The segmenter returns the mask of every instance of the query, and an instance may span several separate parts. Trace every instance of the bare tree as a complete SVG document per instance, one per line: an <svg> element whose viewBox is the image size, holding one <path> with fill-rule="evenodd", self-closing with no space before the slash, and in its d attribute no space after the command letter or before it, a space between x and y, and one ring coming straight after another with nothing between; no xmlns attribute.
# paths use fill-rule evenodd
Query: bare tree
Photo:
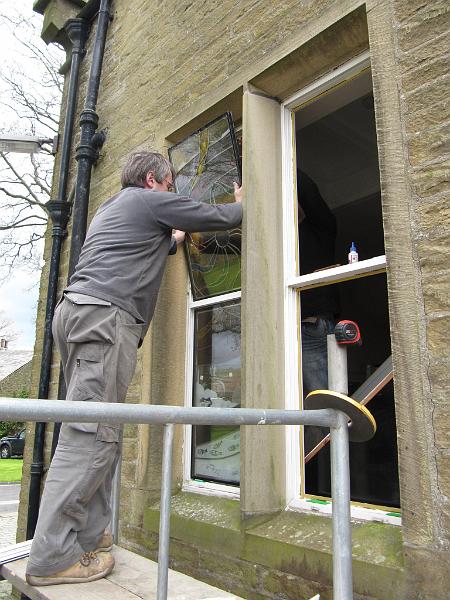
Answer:
<svg viewBox="0 0 450 600"><path fill-rule="evenodd" d="M4 315L4 311L0 311L0 338L5 339L9 342L14 341L18 335L14 327L13 322Z"/></svg>
<svg viewBox="0 0 450 600"><path fill-rule="evenodd" d="M10 33L17 49L16 58L11 61L3 61L0 67L0 85L1 89L0 104L8 122L2 129L2 133L37 136L43 138L53 138L58 130L58 123L63 81L58 71L62 55L57 49L47 48L39 35L40 20L37 16L0 14L0 26ZM13 269L19 266L35 269L40 267L43 239L49 212L45 204L50 198L53 161L50 145L44 145L40 153L32 155L6 153L0 152L0 280L10 275Z"/></svg>

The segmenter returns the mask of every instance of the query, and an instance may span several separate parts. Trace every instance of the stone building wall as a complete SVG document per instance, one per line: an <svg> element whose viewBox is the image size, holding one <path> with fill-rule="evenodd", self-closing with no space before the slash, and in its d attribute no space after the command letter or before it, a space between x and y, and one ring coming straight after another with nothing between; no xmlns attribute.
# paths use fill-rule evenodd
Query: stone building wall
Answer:
<svg viewBox="0 0 450 600"><path fill-rule="evenodd" d="M424 522L433 513L433 518L426 534L406 545L406 559L412 561L409 569L417 575L411 585L414 589L426 585L428 597L432 597L433 577L430 572L435 558L439 564L449 566L450 530L450 414L448 403L450 356L445 332L449 332L450 318L449 290L450 286L450 239L449 235L450 207L448 200L450 167L449 108L449 70L448 39L450 27L450 8L446 1L422 2L418 1L394 0L393 5L395 48L399 75L398 88L410 209L411 237L413 260L419 274L419 294L417 308L420 356L420 376L417 381L424 409L419 418L426 420L424 454L429 465L431 491L426 517L423 510L417 517ZM419 551L416 542L425 544ZM435 585L438 594L442 581ZM407 452L409 448L403 447L400 451Z"/></svg>
<svg viewBox="0 0 450 600"><path fill-rule="evenodd" d="M402 503L404 509L405 598L444 598L444 567L449 561L450 537L450 413L445 399L450 385L447 335L449 318L449 286L448 201L446 195L448 176L448 59L445 42L449 27L448 3L442 0L368 0L366 4L356 0L331 0L270 2L266 0L225 0L221 3L196 0L169 0L165 2L135 0L131 11L127 0L115 0L105 53L98 105L99 129L107 128L107 141L92 175L90 217L104 200L119 189L119 175L125 156L135 149L150 148L162 151L200 118L199 125L207 121L208 111L224 99L242 105L242 91L249 81L262 86L270 80L270 67L285 59L289 74L289 56L297 48L304 84L321 74L328 55L301 53L304 46L321 33L354 13L353 27L338 42L335 51L342 62L370 42L372 62L383 194L387 197L384 210L396 390ZM184 345L175 342L185 337L186 301L184 293L187 275L182 253L169 260L153 324L143 346L128 397L129 402L182 404L184 392ZM161 431L159 427L127 426L124 435L120 543L143 554L154 552L150 526L144 527L144 514L159 496ZM248 598L290 598L288 569L265 576L269 586ZM93 41L91 33L81 75L77 112L83 106ZM186 571L196 550L181 540L179 562ZM71 235L64 242L61 264L60 290L64 286ZM50 9L57 11L59 1L37 2L47 11L46 32L52 31ZM46 284L44 271L37 331L42 331ZM58 361L55 355L50 397L57 397ZM199 557L191 571L212 581ZM64 3L75 16L85 2ZM372 584L360 597L378 597ZM181 479L181 467L177 462L174 488ZM72 160L69 187L74 181L76 165ZM182 443L181 431L177 431L178 456ZM35 351L38 356L42 340L38 334ZM26 506L21 502L22 533ZM34 367L34 382L38 382L38 360ZM166 371L179 374L167 382ZM367 17L368 43L365 39L365 13ZM242 568L242 578L246 579L247 562ZM24 462L30 462L29 446Z"/></svg>
<svg viewBox="0 0 450 600"><path fill-rule="evenodd" d="M0 396L15 397L29 397L31 381L32 362L31 360L17 369L12 373L0 381Z"/></svg>

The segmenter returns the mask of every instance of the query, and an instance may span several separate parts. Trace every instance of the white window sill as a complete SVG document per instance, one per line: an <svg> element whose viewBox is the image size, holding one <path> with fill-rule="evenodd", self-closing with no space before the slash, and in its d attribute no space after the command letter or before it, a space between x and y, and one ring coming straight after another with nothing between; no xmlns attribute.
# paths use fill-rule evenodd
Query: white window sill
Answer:
<svg viewBox="0 0 450 600"><path fill-rule="evenodd" d="M398 513L398 509L392 508L392 510L386 508L384 509L359 505L356 503L351 503L351 518L357 520L376 522L401 526L402 523L401 516L397 516L393 513ZM332 504L331 500L317 500L313 498L301 498L293 500L287 507L287 510L317 513L331 516L332 512Z"/></svg>
<svg viewBox="0 0 450 600"><path fill-rule="evenodd" d="M232 499L240 499L240 488L235 486L225 485L217 483L198 481L200 480L189 480L184 482L181 491L212 496L217 496L226 497Z"/></svg>
<svg viewBox="0 0 450 600"><path fill-rule="evenodd" d="M372 275L382 272L386 269L386 258L384 254L367 260L323 270L292 278L287 283L288 287L296 289L306 289L320 285L325 285L340 281L356 278L356 277Z"/></svg>

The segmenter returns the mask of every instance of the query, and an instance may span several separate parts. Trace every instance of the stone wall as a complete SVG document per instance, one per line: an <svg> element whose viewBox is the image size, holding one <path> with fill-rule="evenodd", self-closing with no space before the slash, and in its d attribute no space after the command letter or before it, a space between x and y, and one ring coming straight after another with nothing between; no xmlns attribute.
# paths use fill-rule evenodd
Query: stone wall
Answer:
<svg viewBox="0 0 450 600"><path fill-rule="evenodd" d="M21 397L29 397L31 384L32 361L30 361L25 364L3 379L0 383L0 396Z"/></svg>
<svg viewBox="0 0 450 600"><path fill-rule="evenodd" d="M431 493L426 512L433 515L431 535L420 550L416 546L423 538L406 545L406 556L411 562L409 573L415 573L410 582L410 590L426 586L426 597L439 597L443 592L442 569L449 569L450 529L450 412L448 406L450 360L447 335L450 323L450 238L449 234L450 206L448 200L450 167L449 106L449 68L448 39L450 27L450 6L444 1L395 0L393 4L395 45L399 76L398 85L404 145L404 155L409 192L412 250L419 277L420 300L416 310L420 335L420 371L421 387L419 391L427 410L423 415L426 420L427 449L426 456L429 462ZM426 511L416 517L423 520Z"/></svg>
<svg viewBox="0 0 450 600"><path fill-rule="evenodd" d="M279 64L283 64L283 73L307 83L335 60L339 64L365 47L367 32L360 15L366 12L371 50L379 143L395 373L401 486L408 585L405 598L443 598L449 576L450 520L449 411L446 400L450 382L446 332L450 318L449 295L448 202L445 197L448 174L448 59L445 41L448 30L448 4L442 0L368 0L367 5L357 0L288 1L275 3L264 0L225 0L221 3L196 0L135 1L131 12L127 0L115 0L105 53L98 105L100 128L107 129L107 140L92 176L90 217L104 200L119 189L119 174L126 154L141 147L159 150L203 124L222 107L242 105L242 90L249 83L276 89ZM129 402L182 404L184 394L184 345L186 321L186 269L181 253L169 260L152 328L144 343L128 397ZM120 538L123 545L146 554L143 512L159 495L161 444L160 427L128 426L124 434ZM77 112L83 107L93 41L91 33L81 73ZM47 272L44 268L38 316L36 355L40 353ZM336 41L334 54L327 54L326 45L306 45L324 31ZM65 284L70 234L64 244L61 264L60 291ZM55 355L50 397L57 397L58 359ZM333 27L352 13L352 28L341 27L340 38ZM181 460L176 460L174 487L181 481ZM175 454L181 459L182 433L178 428ZM22 492L21 521L23 530L26 492ZM46 12L46 31L52 31L50 12ZM72 160L69 186L74 183L75 164ZM56 10L58 0L41 4ZM36 361L33 381L36 388L39 366ZM82 2L67 3L75 13ZM24 463L30 462L29 441ZM203 570L200 563L195 573L200 577ZM317 49L309 55L305 48Z"/></svg>

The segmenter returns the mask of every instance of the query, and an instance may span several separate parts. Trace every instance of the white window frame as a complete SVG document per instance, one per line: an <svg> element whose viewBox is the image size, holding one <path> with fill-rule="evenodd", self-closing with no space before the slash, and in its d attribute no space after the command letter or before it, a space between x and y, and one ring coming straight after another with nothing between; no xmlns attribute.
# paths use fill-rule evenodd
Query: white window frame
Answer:
<svg viewBox="0 0 450 600"><path fill-rule="evenodd" d="M231 302L234 300L241 300L241 291L232 292L225 294L195 301L193 298L190 283L189 284L187 311L185 381L186 383L184 405L187 407L192 407L194 374L193 372L194 362L194 345L195 311L199 308L214 306L226 302ZM184 430L183 467L183 482L182 489L185 491L207 495L222 496L235 499L240 497L240 487L231 485L195 480L191 478L192 444L192 426L185 424Z"/></svg>
<svg viewBox="0 0 450 600"><path fill-rule="evenodd" d="M301 276L297 272L297 211L296 204L293 200L296 186L295 176L296 170L294 114L304 105L337 86L355 77L370 67L370 51L366 51L321 77L286 100L281 106L282 158L282 182L284 258L285 287L284 296L285 348L285 375L286 409L298 409L301 389L301 375L299 364L300 333L299 329L300 315L299 289L306 289L360 276L385 272L387 258L383 255L359 262ZM331 502L324 504L315 504L302 493L302 459L300 427L288 427L286 431L286 497L288 510L305 510L327 514L331 514ZM367 507L357 503L352 503L351 512L353 518L401 525L401 518L386 514L391 511Z"/></svg>

